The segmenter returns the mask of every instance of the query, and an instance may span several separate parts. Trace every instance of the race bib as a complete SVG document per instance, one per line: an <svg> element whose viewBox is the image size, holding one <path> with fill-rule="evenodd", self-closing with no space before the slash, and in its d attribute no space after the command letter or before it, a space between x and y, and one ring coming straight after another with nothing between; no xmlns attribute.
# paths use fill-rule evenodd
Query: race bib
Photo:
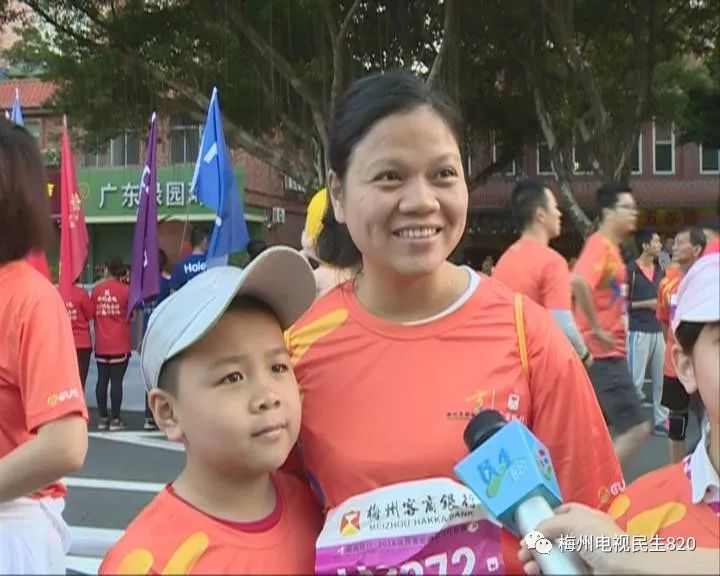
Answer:
<svg viewBox="0 0 720 576"><path fill-rule="evenodd" d="M505 574L501 550L501 526L489 518L481 504L467 488L448 478L435 478L384 487L353 497L328 513L325 524L316 544L316 573L336 575L393 576L407 574L416 575L465 575L481 573Z"/></svg>

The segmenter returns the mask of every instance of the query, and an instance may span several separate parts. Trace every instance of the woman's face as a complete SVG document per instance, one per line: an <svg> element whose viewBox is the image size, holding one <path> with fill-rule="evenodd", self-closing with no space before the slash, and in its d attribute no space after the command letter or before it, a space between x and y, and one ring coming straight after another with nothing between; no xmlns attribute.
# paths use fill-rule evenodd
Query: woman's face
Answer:
<svg viewBox="0 0 720 576"><path fill-rule="evenodd" d="M330 180L335 214L338 221L346 224L352 238L362 255L364 269L377 269L406 276L422 276L436 271L459 243L465 227L468 202L468 194L459 147L451 130L433 109L424 105L411 111L391 115L378 122L354 148L343 183L331 172Z"/></svg>

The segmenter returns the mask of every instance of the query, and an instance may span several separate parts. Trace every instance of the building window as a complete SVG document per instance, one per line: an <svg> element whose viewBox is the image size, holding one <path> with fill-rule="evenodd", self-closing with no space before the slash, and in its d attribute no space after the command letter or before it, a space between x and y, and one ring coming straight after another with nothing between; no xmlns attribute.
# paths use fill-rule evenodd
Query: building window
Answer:
<svg viewBox="0 0 720 576"><path fill-rule="evenodd" d="M140 164L140 151L139 138L138 133L127 131L114 138L105 144L100 146L98 150L86 153L84 157L84 167L115 167L134 166Z"/></svg>
<svg viewBox="0 0 720 576"><path fill-rule="evenodd" d="M653 170L654 174L675 174L675 136L671 124L653 124Z"/></svg>
<svg viewBox="0 0 720 576"><path fill-rule="evenodd" d="M700 145L700 172L703 174L716 174L720 173L720 148L716 148Z"/></svg>
<svg viewBox="0 0 720 576"><path fill-rule="evenodd" d="M195 163L198 157L202 129L202 125L181 119L176 118L172 120L171 129L171 164L180 164Z"/></svg>
<svg viewBox="0 0 720 576"><path fill-rule="evenodd" d="M24 127L35 139L39 146L40 140L41 124L40 120L24 120Z"/></svg>
<svg viewBox="0 0 720 576"><path fill-rule="evenodd" d="M635 146L631 154L630 159L631 167L631 171L633 175L638 175L642 174L642 134L640 134Z"/></svg>
<svg viewBox="0 0 720 576"><path fill-rule="evenodd" d="M546 142L544 141L539 142L537 148L537 174L552 174L554 173L550 156L549 149Z"/></svg>
<svg viewBox="0 0 720 576"><path fill-rule="evenodd" d="M591 148L589 144L578 139L577 138L573 148L573 172L576 174L589 174L593 172L593 157Z"/></svg>
<svg viewBox="0 0 720 576"><path fill-rule="evenodd" d="M516 161L513 159L504 166L503 166L499 172L500 173L507 176L515 176L517 172L517 168ZM492 150L492 157L493 163L498 161L499 158L503 155L505 151L503 148L502 144L497 143L493 143Z"/></svg>

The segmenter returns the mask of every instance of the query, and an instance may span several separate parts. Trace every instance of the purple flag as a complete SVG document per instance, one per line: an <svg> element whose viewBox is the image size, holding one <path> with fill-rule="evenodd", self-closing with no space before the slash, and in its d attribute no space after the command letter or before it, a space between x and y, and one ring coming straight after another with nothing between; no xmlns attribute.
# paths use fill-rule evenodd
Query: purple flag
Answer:
<svg viewBox="0 0 720 576"><path fill-rule="evenodd" d="M159 254L157 224L157 155L156 114L153 112L148 140L146 159L141 178L140 187L140 197L134 234L133 255L130 284L130 295L128 305L128 315L129 317L137 306L157 296L160 291L160 274L158 258Z"/></svg>

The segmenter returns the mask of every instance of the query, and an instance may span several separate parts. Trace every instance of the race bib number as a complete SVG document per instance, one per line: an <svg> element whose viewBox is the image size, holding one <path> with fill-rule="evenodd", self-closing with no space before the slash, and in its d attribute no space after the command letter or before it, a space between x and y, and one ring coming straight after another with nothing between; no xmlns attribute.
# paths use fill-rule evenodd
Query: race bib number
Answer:
<svg viewBox="0 0 720 576"><path fill-rule="evenodd" d="M436 478L383 487L351 498L328 513L325 524L316 544L316 573L332 575L396 576L401 575L466 575L482 573L505 574L501 550L501 527L488 517L481 504L468 489L451 479Z"/></svg>

